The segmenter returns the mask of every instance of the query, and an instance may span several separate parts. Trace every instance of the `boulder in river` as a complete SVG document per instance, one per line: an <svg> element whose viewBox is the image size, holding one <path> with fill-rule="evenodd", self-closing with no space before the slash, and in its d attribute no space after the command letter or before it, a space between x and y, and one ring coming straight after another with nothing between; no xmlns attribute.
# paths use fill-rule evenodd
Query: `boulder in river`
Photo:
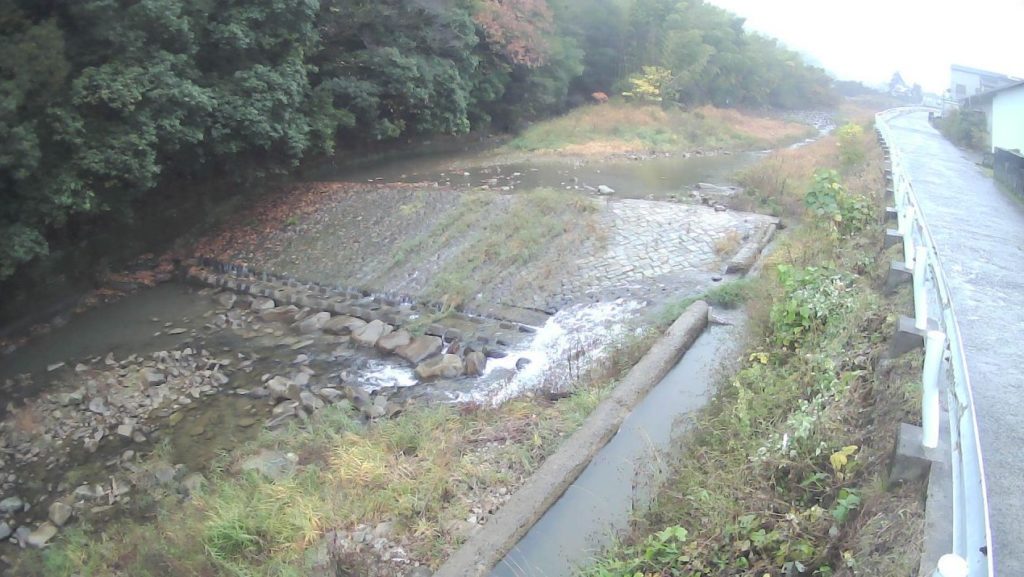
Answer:
<svg viewBox="0 0 1024 577"><path fill-rule="evenodd" d="M0 541L6 540L13 533L13 529L9 525L7 522L0 522Z"/></svg>
<svg viewBox="0 0 1024 577"><path fill-rule="evenodd" d="M393 332L382 337L377 341L376 346L379 350L388 353L394 353L400 347L405 347L411 343L412 337L408 331L402 329Z"/></svg>
<svg viewBox="0 0 1024 577"><path fill-rule="evenodd" d="M29 546L37 548L41 548L45 546L49 540L53 538L58 532L58 527L52 523L46 522L41 525L27 536L26 543Z"/></svg>
<svg viewBox="0 0 1024 577"><path fill-rule="evenodd" d="M301 390L298 384L284 377L276 376L266 383L267 388L274 399L287 399L297 401Z"/></svg>
<svg viewBox="0 0 1024 577"><path fill-rule="evenodd" d="M230 309L233 307L238 299L237 294L233 292L227 291L228 292L223 292L217 295L216 299L219 304L225 308Z"/></svg>
<svg viewBox="0 0 1024 577"><path fill-rule="evenodd" d="M380 338L392 332L393 328L379 320L373 320L365 326L353 332L352 338L357 344L370 347L374 346Z"/></svg>
<svg viewBox="0 0 1024 577"><path fill-rule="evenodd" d="M258 297L252 300L250 305L250 309L257 312L261 312L266 310L273 309L276 305L273 299L268 298L264 297Z"/></svg>
<svg viewBox="0 0 1024 577"><path fill-rule="evenodd" d="M467 376L482 376L485 370L487 358L482 352L475 351L466 355L464 363L464 371Z"/></svg>
<svg viewBox="0 0 1024 577"><path fill-rule="evenodd" d="M16 496L8 497L0 501L0 513L5 514L12 514L21 511L24 507L25 503L20 497Z"/></svg>
<svg viewBox="0 0 1024 577"><path fill-rule="evenodd" d="M328 404L335 404L345 399L345 394L336 389L330 387L326 387L319 390L318 393Z"/></svg>
<svg viewBox="0 0 1024 577"><path fill-rule="evenodd" d="M140 381L145 385L154 386L162 384L166 381L166 375L154 368L143 368L138 372Z"/></svg>
<svg viewBox="0 0 1024 577"><path fill-rule="evenodd" d="M73 511L70 505L62 501L55 501L50 506L48 510L48 517L51 522L60 528L65 525L72 515Z"/></svg>
<svg viewBox="0 0 1024 577"><path fill-rule="evenodd" d="M610 195L615 193L615 190L608 186L602 184L597 187L598 194L605 195Z"/></svg>
<svg viewBox="0 0 1024 577"><path fill-rule="evenodd" d="M330 313L321 311L310 316L302 320L296 324L296 327L299 332L303 334L310 334L321 330L324 325L332 318Z"/></svg>
<svg viewBox="0 0 1024 577"><path fill-rule="evenodd" d="M290 322L294 321L295 317L299 313L299 309L293 305L289 305L285 306L280 306L264 310L260 314L261 320L268 322Z"/></svg>
<svg viewBox="0 0 1024 577"><path fill-rule="evenodd" d="M418 365L415 371L418 377L425 380L437 378L455 378L462 374L464 369L462 360L458 355L446 354L424 362Z"/></svg>
<svg viewBox="0 0 1024 577"><path fill-rule="evenodd" d="M420 363L425 359L438 353L442 347L442 341L440 337L429 335L416 336L408 345L398 347L394 352L408 361L416 364Z"/></svg>
<svg viewBox="0 0 1024 577"><path fill-rule="evenodd" d="M323 331L328 333L340 335L348 335L364 327L367 323L363 320L352 316L344 315L339 315L332 318L324 324Z"/></svg>

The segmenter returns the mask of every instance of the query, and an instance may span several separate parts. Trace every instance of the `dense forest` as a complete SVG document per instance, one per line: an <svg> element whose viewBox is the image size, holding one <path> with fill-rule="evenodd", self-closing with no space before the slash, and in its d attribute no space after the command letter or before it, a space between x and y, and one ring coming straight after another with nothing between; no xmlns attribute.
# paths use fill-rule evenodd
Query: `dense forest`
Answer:
<svg viewBox="0 0 1024 577"><path fill-rule="evenodd" d="M306 159L346 153L366 143L488 128L513 129L530 119L561 112L598 91L654 99L664 104L794 108L825 104L831 99L828 77L770 39L744 32L742 19L697 0L0 0L0 281L37 259L83 242L99 217L103 223L127 223L157 190L163 196L208 182L244 182L287 171Z"/></svg>

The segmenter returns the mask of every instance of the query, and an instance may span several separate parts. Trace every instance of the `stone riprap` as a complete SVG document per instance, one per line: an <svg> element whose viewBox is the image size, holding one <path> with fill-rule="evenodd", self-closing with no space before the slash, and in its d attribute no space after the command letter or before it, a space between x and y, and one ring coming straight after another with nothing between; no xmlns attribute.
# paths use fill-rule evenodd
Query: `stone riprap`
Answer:
<svg viewBox="0 0 1024 577"><path fill-rule="evenodd" d="M533 298L546 299L545 306L628 297L636 299L657 301L669 295L677 296L682 286L694 294L708 287L727 272L744 272L738 267L729 267L732 257L742 252L756 256L768 241L778 220L772 217L697 205L625 199L610 202L602 217L609 237L605 247L595 247L578 256L573 266L563 273L558 295L537 295Z"/></svg>

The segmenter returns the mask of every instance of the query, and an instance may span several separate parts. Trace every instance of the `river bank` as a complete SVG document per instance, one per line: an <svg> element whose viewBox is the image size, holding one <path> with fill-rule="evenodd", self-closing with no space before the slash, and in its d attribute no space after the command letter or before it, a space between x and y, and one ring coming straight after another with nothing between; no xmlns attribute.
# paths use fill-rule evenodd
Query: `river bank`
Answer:
<svg viewBox="0 0 1024 577"><path fill-rule="evenodd" d="M47 545L42 551L0 553L17 575L60 575L92 571L133 574L248 572L262 574L326 564L391 575L435 566L490 515L582 419L642 353L662 321L652 316L662 307L706 291L744 273L728 268L736 253L760 249L776 219L691 195L705 173L654 172L661 188L640 177L648 160L627 161L617 190L601 181L604 165L593 163L591 177L568 176L569 167L516 171L500 165L452 173L449 163L415 175L392 165L381 181L308 183L272 196L236 214L178 261L184 275L201 264L195 252L258 272L213 282L204 272L191 277L229 290L167 285L184 300L125 307L135 312L97 323L94 338L60 344L85 316L40 338L31 363L13 355L11 373L32 375L6 378L5 457L15 472L2 487L10 501L3 521L20 545ZM387 493L384 487L434 475L438 483ZM742 159L713 169L724 176L756 158L722 154L715 158ZM739 197L737 188L705 188L703 198ZM173 532L163 551L148 556L141 547ZM421 342L427 355L413 359L395 351ZM321 512L313 504L326 500L338 505ZM270 274L276 284L253 291Z"/></svg>
<svg viewBox="0 0 1024 577"><path fill-rule="evenodd" d="M769 158L745 174L750 202L771 199L778 211L807 215L788 229L766 262L765 273L750 288L748 345L739 368L723 377L712 400L667 458L671 464L651 510L635 520L623 544L583 569L583 574L606 577L642 574L733 575L906 575L917 571L923 521L923 483L890 484L888 468L899 423L918 421L920 353L896 359L887 358L887 340L899 315L909 304L906 288L891 296L881 291L889 254L881 251L882 159L870 132L843 128L838 137ZM812 194L831 189L837 204L823 211ZM822 167L837 167L840 173L816 173Z"/></svg>

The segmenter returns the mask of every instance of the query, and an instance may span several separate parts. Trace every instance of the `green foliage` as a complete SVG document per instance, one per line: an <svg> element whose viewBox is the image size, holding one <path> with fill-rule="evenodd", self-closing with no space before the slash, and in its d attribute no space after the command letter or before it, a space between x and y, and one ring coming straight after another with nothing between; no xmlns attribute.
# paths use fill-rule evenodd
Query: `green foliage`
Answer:
<svg viewBox="0 0 1024 577"><path fill-rule="evenodd" d="M770 322L772 338L775 343L790 349L796 349L812 334L820 330L831 318L844 312L850 307L852 300L850 280L844 275L828 269L812 267L800 269L784 264L777 267L778 279L782 289L782 296L773 305L770 310Z"/></svg>
<svg viewBox="0 0 1024 577"><path fill-rule="evenodd" d="M623 96L647 102L661 102L666 98L672 98L671 87L673 83L672 71L667 69L655 66L644 66L641 73L631 76L629 80L631 91L623 93Z"/></svg>
<svg viewBox="0 0 1024 577"><path fill-rule="evenodd" d="M967 110L953 110L937 120L936 125L940 132L948 139L958 146L985 152L988 152L991 138L989 134L984 113Z"/></svg>
<svg viewBox="0 0 1024 577"><path fill-rule="evenodd" d="M833 170L820 170L815 172L813 185L805 196L805 204L809 212L830 227L841 236L848 236L862 230L873 221L874 213L870 200L865 196L849 192L839 181L839 174Z"/></svg>
<svg viewBox="0 0 1024 577"><path fill-rule="evenodd" d="M837 129L838 144L840 151L840 160L844 168L848 168L863 163L865 155L863 143L863 129L860 125L853 123L848 123Z"/></svg>

